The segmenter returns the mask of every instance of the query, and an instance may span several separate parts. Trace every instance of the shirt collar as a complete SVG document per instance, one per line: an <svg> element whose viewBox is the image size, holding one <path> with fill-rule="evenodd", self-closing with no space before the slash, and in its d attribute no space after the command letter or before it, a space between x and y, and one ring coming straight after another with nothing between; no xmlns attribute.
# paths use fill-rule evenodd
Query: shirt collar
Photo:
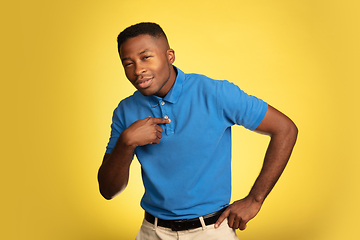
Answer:
<svg viewBox="0 0 360 240"><path fill-rule="evenodd" d="M185 73L178 68L174 66L172 67L174 67L177 74L174 84L167 94L163 99L154 95L149 96L147 97L151 106L152 107L156 107L159 103L159 101L163 100L167 102L174 103L176 103L181 93L183 84L185 79Z"/></svg>

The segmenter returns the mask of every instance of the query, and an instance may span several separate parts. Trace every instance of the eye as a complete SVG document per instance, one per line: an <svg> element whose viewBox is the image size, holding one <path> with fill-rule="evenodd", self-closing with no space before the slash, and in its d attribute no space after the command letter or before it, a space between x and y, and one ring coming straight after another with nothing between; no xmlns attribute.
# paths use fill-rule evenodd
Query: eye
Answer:
<svg viewBox="0 0 360 240"><path fill-rule="evenodd" d="M152 56L145 56L144 55L143 60L146 60L150 58Z"/></svg>
<svg viewBox="0 0 360 240"><path fill-rule="evenodd" d="M130 63L124 63L124 67L127 67L132 65L134 63L128 62Z"/></svg>

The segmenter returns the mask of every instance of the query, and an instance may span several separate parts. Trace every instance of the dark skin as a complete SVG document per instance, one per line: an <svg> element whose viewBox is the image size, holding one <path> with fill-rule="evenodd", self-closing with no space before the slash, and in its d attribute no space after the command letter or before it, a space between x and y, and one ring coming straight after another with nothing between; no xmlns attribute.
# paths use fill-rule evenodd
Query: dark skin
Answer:
<svg viewBox="0 0 360 240"><path fill-rule="evenodd" d="M296 126L289 118L279 111L269 105L266 115L255 131L262 134L268 135L271 139L266 152L262 169L253 186L248 196L229 205L217 221L215 225L216 229L227 217L229 226L235 229L244 230L248 222L257 215L264 201L280 177L288 161L296 141L298 131ZM155 95L163 97L168 93L176 79L176 74L172 66L175 59L174 51L170 49L168 43L164 37L156 38L146 35L141 35L127 40L120 48L120 54L127 78L143 95ZM162 129L159 125L169 123L170 119L154 118L149 117L135 122L122 132L111 154L105 154L100 168L98 174L98 178L100 191L104 198L111 199L121 192L126 188L129 177L129 169L134 155L134 151L137 146L141 146L149 144L157 144L161 141L162 135Z"/></svg>
<svg viewBox="0 0 360 240"><path fill-rule="evenodd" d="M156 95L163 98L171 88L175 81L176 77L176 73L172 66L175 59L174 51L170 47L165 37L156 38L149 35L140 35L129 39L120 46L120 57L128 80L144 95ZM105 154L103 161L98 173L98 179L100 191L104 198L111 199L125 189L127 185L129 176L129 169L134 153L135 147L150 144L158 144L162 136L162 128L158 125L169 123L170 119L153 118L149 117L135 122L122 132L111 154Z"/></svg>
<svg viewBox="0 0 360 240"><path fill-rule="evenodd" d="M129 169L133 158L135 147L150 144L158 144L162 136L162 128L158 125L169 123L170 119L154 118L149 117L135 122L122 132L111 154L105 154L103 161L98 173L98 178L100 190L101 193L104 198L110 200L125 189L127 185L129 177Z"/></svg>
<svg viewBox="0 0 360 240"><path fill-rule="evenodd" d="M265 157L261 171L254 184L248 196L231 204L223 213L215 224L216 229L227 217L229 226L235 229L245 230L248 222L257 215L264 201L278 180L287 164L296 141L298 130L294 123L286 116L271 106L269 105L266 115L255 131L259 133L269 135L271 139L266 152Z"/></svg>

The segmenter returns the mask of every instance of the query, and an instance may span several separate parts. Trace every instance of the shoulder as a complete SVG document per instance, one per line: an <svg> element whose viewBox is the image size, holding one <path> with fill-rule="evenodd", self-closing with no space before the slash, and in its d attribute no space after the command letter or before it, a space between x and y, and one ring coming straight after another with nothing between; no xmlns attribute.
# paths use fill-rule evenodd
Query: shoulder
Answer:
<svg viewBox="0 0 360 240"><path fill-rule="evenodd" d="M218 80L214 79L202 74L192 73L187 73L189 74L185 74L185 80L184 85L188 85L190 87L200 87L200 88L216 90L217 87L223 83L221 82L227 81L225 80Z"/></svg>
<svg viewBox="0 0 360 240"><path fill-rule="evenodd" d="M130 107L134 105L136 105L140 102L144 101L145 99L145 98L139 91L135 91L133 94L121 100L118 105L118 108Z"/></svg>
<svg viewBox="0 0 360 240"><path fill-rule="evenodd" d="M214 86L220 85L226 87L232 88L234 87L238 88L238 86L233 83L228 81L228 80L215 79L202 74L192 73L188 73L186 74L185 75L185 82L188 83L195 83L203 85Z"/></svg>
<svg viewBox="0 0 360 240"><path fill-rule="evenodd" d="M145 102L145 98L140 92L136 91L133 94L123 99L119 102L117 106L114 110L114 115L120 116L125 117L123 116L125 112L132 112L133 109L141 105Z"/></svg>
<svg viewBox="0 0 360 240"><path fill-rule="evenodd" d="M128 103L132 102L137 101L143 97L143 96L139 91L135 91L133 94L125 98L120 101L120 104Z"/></svg>
<svg viewBox="0 0 360 240"><path fill-rule="evenodd" d="M211 78L207 76L201 74L189 73L190 74L186 74L184 86L185 85L192 88L195 87L206 90L207 92L211 91L212 93L223 94L230 94L232 93L241 91L240 87L233 83L227 80L220 80Z"/></svg>
<svg viewBox="0 0 360 240"><path fill-rule="evenodd" d="M202 74L192 73L186 73L185 76L185 82L190 82L195 81L204 83L208 83L216 81L219 81L214 79L213 79L207 76Z"/></svg>
<svg viewBox="0 0 360 240"><path fill-rule="evenodd" d="M113 122L121 122L123 126L127 126L130 122L130 124L134 121L138 119L138 114L142 112L147 109L150 105L148 99L139 92L136 90L133 94L121 100L117 106L114 110L113 115Z"/></svg>

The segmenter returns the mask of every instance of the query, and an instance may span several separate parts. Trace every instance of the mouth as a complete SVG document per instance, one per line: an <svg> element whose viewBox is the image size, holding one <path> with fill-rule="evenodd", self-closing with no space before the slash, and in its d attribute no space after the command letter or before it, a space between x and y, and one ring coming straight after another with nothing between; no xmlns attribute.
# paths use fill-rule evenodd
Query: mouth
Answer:
<svg viewBox="0 0 360 240"><path fill-rule="evenodd" d="M153 80L153 77L149 78L142 79L137 81L136 84L138 87L143 89L148 88L151 84Z"/></svg>

